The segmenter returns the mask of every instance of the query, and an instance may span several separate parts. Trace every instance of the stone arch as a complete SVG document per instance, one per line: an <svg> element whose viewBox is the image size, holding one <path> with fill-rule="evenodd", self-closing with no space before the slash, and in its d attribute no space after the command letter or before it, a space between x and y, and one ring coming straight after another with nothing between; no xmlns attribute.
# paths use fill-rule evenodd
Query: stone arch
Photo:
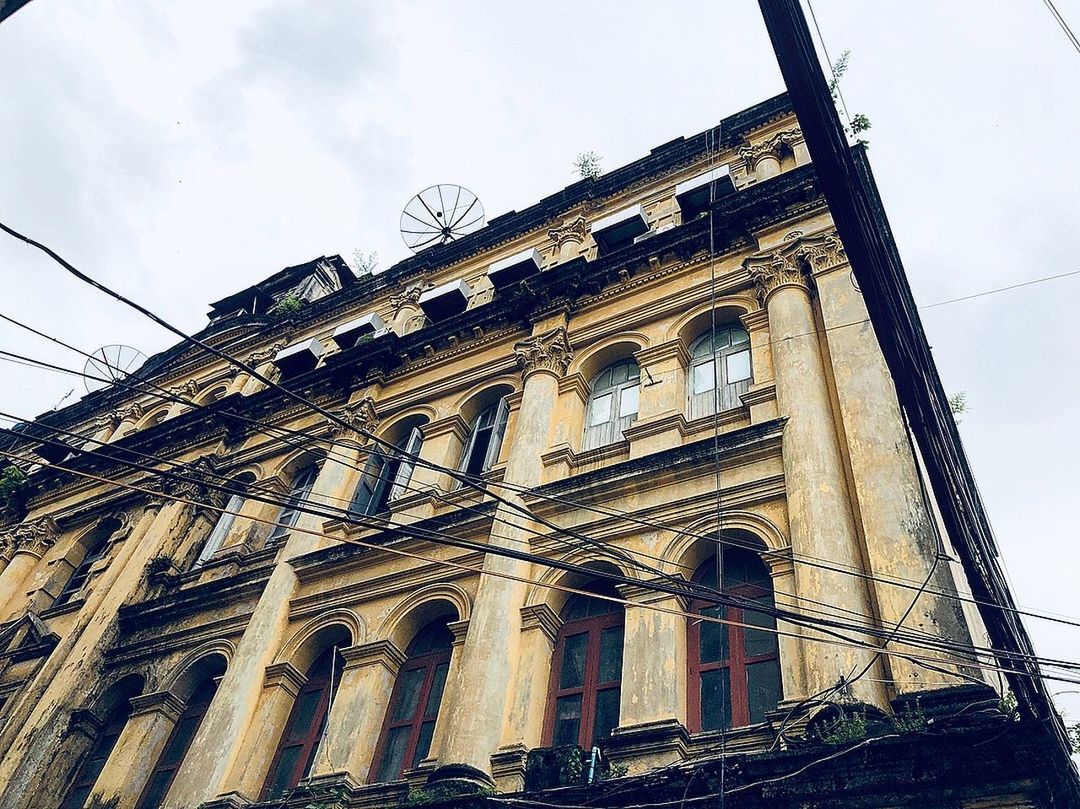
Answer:
<svg viewBox="0 0 1080 809"><path fill-rule="evenodd" d="M392 443L404 437L412 427L435 421L438 416L438 412L434 407L427 405L410 407L382 421L376 433L379 438Z"/></svg>
<svg viewBox="0 0 1080 809"><path fill-rule="evenodd" d="M88 699L86 703L86 708L98 721L102 720L125 700L129 700L144 693L147 679L143 674L134 672L123 675L106 685Z"/></svg>
<svg viewBox="0 0 1080 809"><path fill-rule="evenodd" d="M520 379L516 376L507 375L488 380L472 388L456 401L451 410L451 414L458 414L467 424L471 424L478 414L495 403L500 399L513 393L520 389Z"/></svg>
<svg viewBox="0 0 1080 809"><path fill-rule="evenodd" d="M306 672L319 655L326 649L335 644L342 648L363 643L367 638L366 626L358 614L348 608L337 608L329 611L309 621L294 632L282 648L275 662L288 662L301 672Z"/></svg>
<svg viewBox="0 0 1080 809"><path fill-rule="evenodd" d="M153 427L162 422L167 418L171 406L164 406L152 410L148 413L133 426L135 431L147 429Z"/></svg>
<svg viewBox="0 0 1080 809"><path fill-rule="evenodd" d="M209 385L207 389L199 394L194 400L193 404L196 406L203 406L211 404L224 397L230 387L228 382Z"/></svg>
<svg viewBox="0 0 1080 809"><path fill-rule="evenodd" d="M222 639L207 642L197 647L186 655L174 668L159 690L165 690L186 702L198 687L209 677L219 676L226 672L236 648L232 642Z"/></svg>
<svg viewBox="0 0 1080 809"><path fill-rule="evenodd" d="M765 517L746 511L725 512L723 518L723 529L725 536L731 535L736 539L746 539L746 547L758 551L774 577L788 571L791 567L790 546L787 539L776 525ZM716 531L717 523L714 515L697 520L686 527L683 532L676 533L660 555L672 572L678 572L689 578L707 557L715 553L715 544L709 537Z"/></svg>
<svg viewBox="0 0 1080 809"><path fill-rule="evenodd" d="M761 308L757 300L751 293L721 297L715 303L715 307L709 301L691 309L669 325L666 335L666 340L679 340L688 348L696 338L708 331L713 322L713 312L716 312L716 321L717 325L734 323L741 325L740 317Z"/></svg>
<svg viewBox="0 0 1080 809"><path fill-rule="evenodd" d="M449 583L440 583L426 586L412 593L396 605L384 619L377 634L379 640L389 639L400 649L405 650L416 633L433 620L452 614L456 617L452 620L469 620L472 607L472 598L461 586Z"/></svg>
<svg viewBox="0 0 1080 809"><path fill-rule="evenodd" d="M633 359L636 352L649 347L650 339L641 332L622 332L591 344L576 356L570 366L569 373L581 373L588 383L608 365L623 359Z"/></svg>
<svg viewBox="0 0 1080 809"><path fill-rule="evenodd" d="M324 457L322 452L307 450L297 450L285 456L268 470L270 477L276 477L282 480L287 484L301 470L313 464L320 464Z"/></svg>
<svg viewBox="0 0 1080 809"><path fill-rule="evenodd" d="M525 602L527 606L546 604L556 613L560 613L567 600L574 594L551 586L579 588L592 579L586 571L567 571L549 567L527 591ZM616 573L629 579L640 579L636 570L623 560L610 557L596 558L595 552L584 550L575 550L561 557L561 561L585 567L602 572Z"/></svg>

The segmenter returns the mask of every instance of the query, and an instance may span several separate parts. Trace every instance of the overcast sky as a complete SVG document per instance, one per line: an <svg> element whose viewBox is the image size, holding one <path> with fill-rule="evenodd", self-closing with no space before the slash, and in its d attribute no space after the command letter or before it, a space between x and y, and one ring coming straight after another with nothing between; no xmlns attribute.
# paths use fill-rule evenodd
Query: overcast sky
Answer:
<svg viewBox="0 0 1080 809"><path fill-rule="evenodd" d="M409 196L435 182L461 183L480 196L489 217L523 207L575 180L570 163L579 151L595 149L610 170L677 136L691 134L784 89L754 0L697 2L513 3L92 2L36 0L0 25L0 220L49 244L75 264L191 331L203 327L208 303L293 264L326 254L377 251L383 269L406 255L396 224ZM869 115L872 164L918 301L926 304L1080 268L1077 252L1080 109L1075 101L1080 59L1039 0L869 3L815 0L829 52L853 51L843 89L851 112ZM924 311L924 319L947 390L969 396L961 428L1018 601L1026 607L1079 617L1076 511L1080 490L1074 469L1080 449L1080 333L1075 329L1079 276ZM1 310L89 350L107 343L127 343L151 354L173 343L169 336L139 316L83 286L31 249L0 235ZM0 408L27 417L51 408L81 381L6 364L0 367ZM1080 661L1080 629L1027 620L1040 654ZM0 323L0 346L78 368L80 359ZM1060 11L1080 31L1080 0L1057 0ZM1072 693L1059 702L1080 720L1080 697ZM1051 682L1052 692L1080 688Z"/></svg>

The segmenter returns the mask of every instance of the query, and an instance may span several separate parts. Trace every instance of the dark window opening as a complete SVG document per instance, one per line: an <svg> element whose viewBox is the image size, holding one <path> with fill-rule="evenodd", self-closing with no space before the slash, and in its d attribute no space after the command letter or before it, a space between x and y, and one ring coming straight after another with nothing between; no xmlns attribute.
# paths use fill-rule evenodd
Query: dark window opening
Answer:
<svg viewBox="0 0 1080 809"><path fill-rule="evenodd" d="M372 767L371 782L385 782L399 779L407 769L415 769L428 755L448 674L453 638L444 618L429 624L416 635L406 651L407 659L397 677L374 758L376 765Z"/></svg>
<svg viewBox="0 0 1080 809"><path fill-rule="evenodd" d="M298 520L302 510L306 505L318 473L318 467L311 465L297 474L292 483L286 503L275 520L275 523L267 539L267 545L274 545L284 540Z"/></svg>
<svg viewBox="0 0 1080 809"><path fill-rule="evenodd" d="M124 698L108 715L89 752L83 760L71 785L59 809L82 809L109 757L131 713L131 706L128 700Z"/></svg>
<svg viewBox="0 0 1080 809"><path fill-rule="evenodd" d="M464 448L459 469L469 475L479 475L489 470L498 460L505 432L508 416L508 407L505 399L501 399L498 403L481 412L474 421L467 441Z"/></svg>
<svg viewBox="0 0 1080 809"><path fill-rule="evenodd" d="M357 516L369 516L378 514L387 510L390 502L408 493L415 465L413 458L422 450L423 436L421 428L417 426L412 428L403 440L398 442L393 449L379 449L372 452L353 497L350 507L350 513Z"/></svg>

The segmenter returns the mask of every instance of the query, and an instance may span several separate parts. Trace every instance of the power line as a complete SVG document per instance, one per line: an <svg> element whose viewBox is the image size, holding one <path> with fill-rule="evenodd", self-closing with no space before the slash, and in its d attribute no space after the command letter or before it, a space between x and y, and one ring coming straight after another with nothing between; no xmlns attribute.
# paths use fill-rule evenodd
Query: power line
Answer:
<svg viewBox="0 0 1080 809"><path fill-rule="evenodd" d="M490 485L536 496L555 502L609 516L619 517L640 525L659 529L696 539L718 540L723 544L736 547L745 547L746 543L729 537L700 534L658 521L645 519L619 509L582 503L569 499L540 493L526 487L491 481ZM882 577L808 554L797 554L793 552L753 548L764 556L777 555L801 563L887 585L908 589L923 589L916 581L899 577ZM330 444L332 448L325 455L363 474L369 474L368 471L349 462L333 451L334 443L330 440L281 426L269 424L230 412L229 417L243 421L297 449L309 449L290 442L279 433ZM1010 607L1004 607L949 591L930 588L925 590L928 594L996 608L1049 621L1080 627L1080 622L1067 617ZM106 378L0 350L0 359L100 381L111 381ZM86 353L7 316L0 314L1 318L60 344L80 354ZM150 394L162 399L191 406L198 406L194 402L182 399L164 388L153 385L164 394ZM634 554L668 565L690 569L675 562L640 551L620 549L626 553ZM555 538L561 529L552 534L541 533L530 526L499 519L505 524L528 531L539 537ZM428 490L421 490L406 484L407 491L428 494L445 503L450 503L445 494ZM419 461L415 465L446 472L447 467L428 461ZM117 386L138 390L136 386L122 380L115 382ZM10 415L16 421L41 427L46 426ZM49 426L49 429L80 438L84 436ZM575 537L593 543L599 542L577 532ZM469 504L455 504L462 508L475 511ZM487 482L481 478L473 477L475 481ZM335 498L340 502L347 502L346 498ZM659 573L655 568L649 568L650 572ZM376 474L378 480L388 480ZM158 458L154 459L163 462L168 462ZM368 449L361 453L371 453Z"/></svg>
<svg viewBox="0 0 1080 809"><path fill-rule="evenodd" d="M1080 42L1064 18L1055 6L1052 0L1043 0L1044 4L1052 15L1055 21L1061 29L1075 50L1080 54Z"/></svg>
<svg viewBox="0 0 1080 809"><path fill-rule="evenodd" d="M831 636L826 638L729 620L654 604L647 604L559 584L501 572L492 572L450 560L436 559L389 545L331 535L319 530L300 527L240 513L215 504L152 489L61 466L62 471L117 487L240 517L267 525L287 528L290 533L300 533L441 565L562 591L598 598L627 606L640 607L696 620L763 630L772 633L820 643L831 643L877 651L877 645L840 635L819 621L803 621L790 614L768 609L757 601L743 599L699 585L687 583L688 594L707 600L769 615L798 626L805 626ZM435 543L472 550L485 549L491 553L525 559L541 565L588 576L678 594L668 585L657 581L646 582L608 571L523 553L405 525L393 526L390 532L408 537L428 539ZM952 665L958 662L947 657L883 650L882 654L902 658L952 677L971 679L968 675L939 668L936 663ZM992 664L979 664L982 668L1080 685L1080 679L1004 669ZM169 478L178 478L183 482L194 482L209 488L222 489L193 478L147 470ZM303 513L326 516L307 507ZM964 657L960 665L972 665L970 659ZM832 622L841 629L850 628L841 622ZM0 451L0 455L12 457L9 452ZM917 644L907 644L920 649Z"/></svg>

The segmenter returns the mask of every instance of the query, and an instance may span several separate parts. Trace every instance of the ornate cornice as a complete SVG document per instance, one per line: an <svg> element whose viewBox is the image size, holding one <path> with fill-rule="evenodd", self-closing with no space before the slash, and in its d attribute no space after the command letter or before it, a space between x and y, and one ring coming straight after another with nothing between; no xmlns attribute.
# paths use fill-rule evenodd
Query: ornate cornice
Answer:
<svg viewBox="0 0 1080 809"><path fill-rule="evenodd" d="M377 428L380 420L377 413L374 399L370 396L365 396L359 400L342 408L338 416L350 426L348 430L337 422L331 422L329 432L330 437L335 440L350 432L362 435L369 434Z"/></svg>
<svg viewBox="0 0 1080 809"><path fill-rule="evenodd" d="M541 631L550 642L554 643L559 629L563 622L556 612L547 603L539 603L521 608L521 628L523 632L535 629Z"/></svg>
<svg viewBox="0 0 1080 809"><path fill-rule="evenodd" d="M256 367L274 358L280 350L286 347L286 341L279 340L266 347L258 350L249 354L245 361L248 366Z"/></svg>
<svg viewBox="0 0 1080 809"><path fill-rule="evenodd" d="M52 517L46 516L17 526L8 536L4 546L10 543L12 554L20 552L31 553L39 557L55 544L60 532L56 522Z"/></svg>
<svg viewBox="0 0 1080 809"><path fill-rule="evenodd" d="M513 349L524 379L536 372L549 372L560 378L565 374L574 355L565 328L558 327L543 334L530 337L516 343Z"/></svg>
<svg viewBox="0 0 1080 809"><path fill-rule="evenodd" d="M557 247L561 247L564 242L572 241L580 244L584 241L588 232L588 227L586 219L580 214L576 217L566 221L548 231L548 235L555 243Z"/></svg>
<svg viewBox="0 0 1080 809"><path fill-rule="evenodd" d="M345 670L376 665L382 665L392 676L396 676L401 666L406 660L406 655L390 640L380 640L345 648L340 651L345 661Z"/></svg>
<svg viewBox="0 0 1080 809"><path fill-rule="evenodd" d="M846 252L836 232L832 231L809 237L800 236L786 243L774 252L750 257L743 264L752 279L757 285L757 293L763 306L774 292L784 287L792 286L810 290L810 275L826 271L847 264Z"/></svg>

